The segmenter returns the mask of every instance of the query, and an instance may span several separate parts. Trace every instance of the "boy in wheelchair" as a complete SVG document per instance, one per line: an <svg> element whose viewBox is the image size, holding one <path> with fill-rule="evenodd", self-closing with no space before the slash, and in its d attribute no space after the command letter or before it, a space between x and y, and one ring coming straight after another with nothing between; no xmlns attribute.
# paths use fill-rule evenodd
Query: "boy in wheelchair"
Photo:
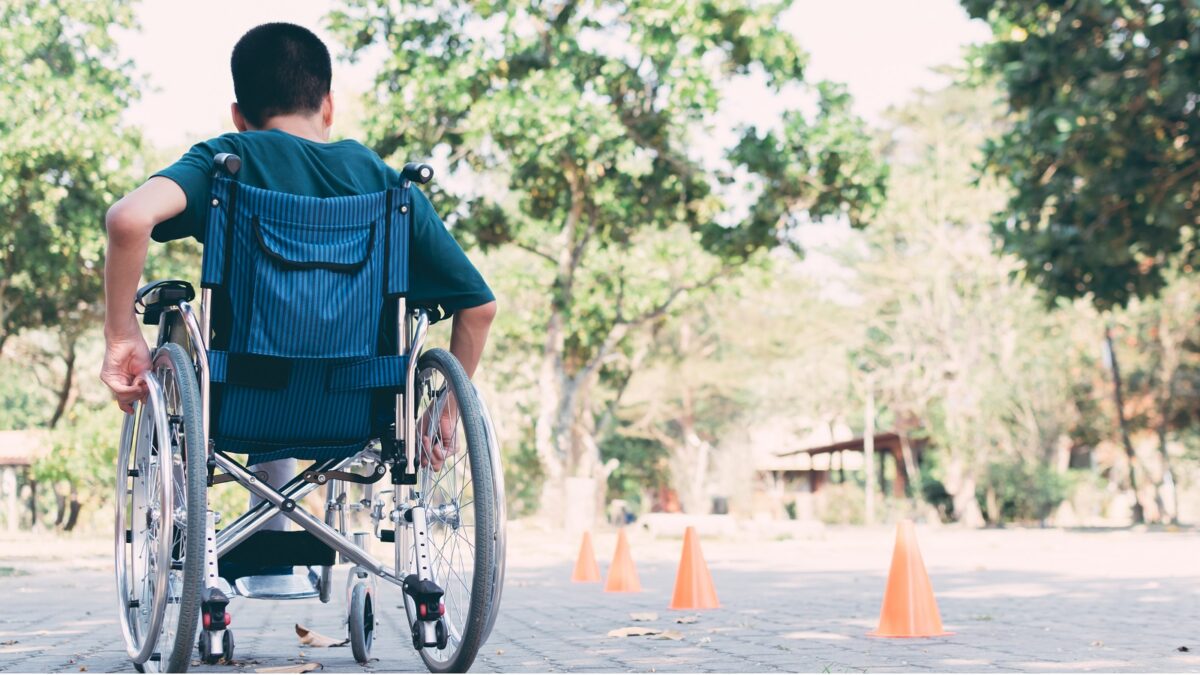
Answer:
<svg viewBox="0 0 1200 675"><path fill-rule="evenodd" d="M462 671L469 667L495 620L503 574L503 488L490 421L469 378L479 362L495 312L495 297L414 183L432 178L429 166L411 164L398 173L356 141L328 142L333 116L330 55L318 37L297 25L274 23L253 28L237 43L230 60L237 100L231 111L237 131L199 144L115 204L107 214L105 353L101 376L126 414L118 465L116 574L126 647L138 670L185 671L197 642L203 661L232 660L233 642L226 606L231 596L330 599L335 556L354 564L347 581L348 622L355 659L366 663L374 630L374 580L379 577L402 589L414 646L432 671ZM185 281L162 281L137 289L150 239L165 241L192 236L204 243L201 310L193 309L194 288ZM207 487L235 481L252 493L251 509L231 521L207 508ZM430 315L453 318L449 352L422 349ZM297 502L318 487L326 487L325 518L312 517ZM368 513L374 532L346 532L347 511ZM370 536L394 550L393 566L383 565L366 550ZM147 348L134 307L160 329L156 348ZM310 565L321 572L271 578ZM349 499L347 486L363 485L363 499ZM387 475L391 490L373 489ZM297 476L297 461L312 463ZM286 533L288 519L301 529Z"/></svg>

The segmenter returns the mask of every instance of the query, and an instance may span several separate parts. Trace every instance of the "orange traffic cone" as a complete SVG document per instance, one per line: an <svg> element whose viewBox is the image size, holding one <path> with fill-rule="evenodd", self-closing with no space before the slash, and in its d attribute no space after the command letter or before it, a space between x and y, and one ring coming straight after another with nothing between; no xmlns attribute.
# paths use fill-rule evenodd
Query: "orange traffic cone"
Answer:
<svg viewBox="0 0 1200 675"><path fill-rule="evenodd" d="M629 546L624 529L620 529L618 535L618 539L613 561L610 567L604 590L606 592L638 592L642 591L635 566L630 553Z"/></svg>
<svg viewBox="0 0 1200 675"><path fill-rule="evenodd" d="M683 550L678 571L672 599L669 606L670 609L712 609L721 607L719 602L711 576L702 554L698 537L693 526L688 526L685 531Z"/></svg>
<svg viewBox="0 0 1200 675"><path fill-rule="evenodd" d="M879 637L930 637L951 635L944 631L934 594L917 544L913 522L909 520L903 520L898 524L896 541L891 567L883 601L878 628L867 635Z"/></svg>
<svg viewBox="0 0 1200 675"><path fill-rule="evenodd" d="M591 540L590 532L584 531L581 547L571 579L572 582L581 583L600 582L601 578L600 572Z"/></svg>

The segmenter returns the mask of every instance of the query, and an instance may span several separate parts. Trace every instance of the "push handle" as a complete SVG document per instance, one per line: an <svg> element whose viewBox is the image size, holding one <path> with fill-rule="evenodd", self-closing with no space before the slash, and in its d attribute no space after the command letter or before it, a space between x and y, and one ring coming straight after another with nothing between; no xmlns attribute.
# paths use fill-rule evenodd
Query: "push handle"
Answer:
<svg viewBox="0 0 1200 675"><path fill-rule="evenodd" d="M429 164L414 162L410 162L402 168L401 175L407 180L421 184L425 184L432 180L434 173L434 169Z"/></svg>
<svg viewBox="0 0 1200 675"><path fill-rule="evenodd" d="M242 160L238 155L230 153L220 153L214 156L214 171L219 172L223 170L231 176L236 175L242 166Z"/></svg>

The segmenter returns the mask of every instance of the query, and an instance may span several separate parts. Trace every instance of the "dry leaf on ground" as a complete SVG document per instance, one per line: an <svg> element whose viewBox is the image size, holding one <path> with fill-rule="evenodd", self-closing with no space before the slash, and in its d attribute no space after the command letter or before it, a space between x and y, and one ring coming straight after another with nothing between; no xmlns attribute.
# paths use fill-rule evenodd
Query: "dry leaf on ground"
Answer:
<svg viewBox="0 0 1200 675"><path fill-rule="evenodd" d="M304 664L295 665L279 666L259 668L253 671L257 673L305 673L323 669L323 665L315 662L302 663Z"/></svg>
<svg viewBox="0 0 1200 675"><path fill-rule="evenodd" d="M629 637L655 635L664 632L660 629L648 627L624 627L608 631L608 637Z"/></svg>
<svg viewBox="0 0 1200 675"><path fill-rule="evenodd" d="M675 623L680 624L693 624L698 622L699 618L697 615L687 615L675 619Z"/></svg>
<svg viewBox="0 0 1200 675"><path fill-rule="evenodd" d="M308 629L300 624L296 624L295 629L301 645L319 648L323 648L345 646L349 641L349 637L340 641Z"/></svg>
<svg viewBox="0 0 1200 675"><path fill-rule="evenodd" d="M654 636L654 639L682 640L684 638L684 634L678 631L670 630L666 630Z"/></svg>
<svg viewBox="0 0 1200 675"><path fill-rule="evenodd" d="M630 612L630 618L634 621L656 621L658 618L658 614L654 612Z"/></svg>

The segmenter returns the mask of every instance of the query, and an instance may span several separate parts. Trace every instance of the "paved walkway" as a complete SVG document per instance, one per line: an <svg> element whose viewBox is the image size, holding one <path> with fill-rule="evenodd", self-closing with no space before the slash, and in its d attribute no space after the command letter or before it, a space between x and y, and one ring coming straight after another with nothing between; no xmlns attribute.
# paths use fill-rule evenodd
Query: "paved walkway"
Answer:
<svg viewBox="0 0 1200 675"><path fill-rule="evenodd" d="M501 618L474 671L635 672L675 671L826 672L954 671L1200 671L1200 536L1194 533L1068 532L1049 530L967 531L918 527L919 538L950 638L913 640L866 638L876 620L894 535L887 529L830 529L799 535L703 540L724 608L701 613L694 624L673 623L686 613L666 610L681 542L634 532L630 540L645 591L636 595L604 594L598 586L568 583L575 543L525 525L511 528L509 572ZM0 540L0 596L8 601L0 616L0 671L113 672L130 670L120 645L106 541ZM274 602L238 600L232 607L239 662L233 666L194 667L193 671L250 672L266 667L321 663L325 672L425 671L408 642L398 592L384 589L381 622L370 667L356 665L348 647L312 649L299 646L292 624L299 623L330 636L345 635L341 608L312 601ZM608 631L632 624L680 631L680 641L647 637L609 638ZM613 533L600 533L595 544L604 568L614 546ZM635 624L629 612L657 612L657 621Z"/></svg>

